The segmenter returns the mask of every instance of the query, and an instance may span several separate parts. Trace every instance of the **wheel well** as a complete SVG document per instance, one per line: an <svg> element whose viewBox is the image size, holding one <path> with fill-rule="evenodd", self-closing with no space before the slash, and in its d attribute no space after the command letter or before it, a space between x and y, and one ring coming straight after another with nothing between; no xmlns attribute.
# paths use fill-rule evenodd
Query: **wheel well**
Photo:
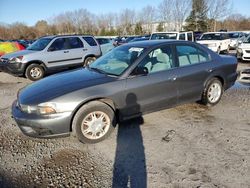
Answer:
<svg viewBox="0 0 250 188"><path fill-rule="evenodd" d="M46 66L45 65L42 61L37 60L35 61L31 61L27 63L25 67L25 72L27 68L27 67L32 64L37 64L41 65L44 70L46 70Z"/></svg>
<svg viewBox="0 0 250 188"><path fill-rule="evenodd" d="M90 55L85 56L84 61L89 57L97 57L93 54L88 54Z"/></svg>
<svg viewBox="0 0 250 188"><path fill-rule="evenodd" d="M95 98L97 99L93 99L86 101L78 106L74 111L71 119L70 126L70 131L72 131L72 123L75 116L79 109L84 105L90 102L97 101L99 101L107 105L114 111L115 115L117 114L116 111L117 111L114 103L111 99L105 98Z"/></svg>
<svg viewBox="0 0 250 188"><path fill-rule="evenodd" d="M224 79L222 77L218 76L214 76L214 78L217 78L221 83L223 87L224 85Z"/></svg>

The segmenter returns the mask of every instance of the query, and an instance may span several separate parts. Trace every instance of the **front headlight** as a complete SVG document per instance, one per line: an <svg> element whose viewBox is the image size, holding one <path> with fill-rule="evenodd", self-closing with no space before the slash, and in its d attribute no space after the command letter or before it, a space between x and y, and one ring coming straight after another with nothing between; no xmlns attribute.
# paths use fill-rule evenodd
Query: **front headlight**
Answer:
<svg viewBox="0 0 250 188"><path fill-rule="evenodd" d="M210 43L212 44L208 44L208 47L217 47L217 44L215 43Z"/></svg>
<svg viewBox="0 0 250 188"><path fill-rule="evenodd" d="M39 104L37 107L37 113L40 114L45 115L57 113L56 108L56 104L54 103L41 103L43 104Z"/></svg>
<svg viewBox="0 0 250 188"><path fill-rule="evenodd" d="M26 105L19 104L18 106L20 107L21 111L22 111L29 114L34 113L41 115L46 115L53 114L57 113L56 106L56 104L54 103L42 103L36 106Z"/></svg>
<svg viewBox="0 0 250 188"><path fill-rule="evenodd" d="M22 62L23 56L19 56L17 57L11 58L9 61L9 63L18 63Z"/></svg>
<svg viewBox="0 0 250 188"><path fill-rule="evenodd" d="M35 106L26 105L20 104L17 103L18 107L19 106L21 110L22 111L26 113L30 113L28 114L32 113L36 113L37 111L37 107Z"/></svg>

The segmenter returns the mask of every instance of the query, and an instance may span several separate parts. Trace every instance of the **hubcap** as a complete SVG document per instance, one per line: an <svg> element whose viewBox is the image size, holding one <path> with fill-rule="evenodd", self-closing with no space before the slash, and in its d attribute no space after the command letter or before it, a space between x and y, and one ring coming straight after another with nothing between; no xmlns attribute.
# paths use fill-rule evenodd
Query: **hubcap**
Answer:
<svg viewBox="0 0 250 188"><path fill-rule="evenodd" d="M33 78L37 78L41 76L42 72L40 69L40 68L35 67L30 70L30 74Z"/></svg>
<svg viewBox="0 0 250 188"><path fill-rule="evenodd" d="M108 132L110 125L110 120L109 116L105 113L100 111L95 111L90 113L83 119L81 129L83 135L89 139L98 139L102 137Z"/></svg>
<svg viewBox="0 0 250 188"><path fill-rule="evenodd" d="M220 84L216 83L214 83L209 87L208 92L208 98L211 103L214 103L218 101L221 95L221 91L222 92Z"/></svg>

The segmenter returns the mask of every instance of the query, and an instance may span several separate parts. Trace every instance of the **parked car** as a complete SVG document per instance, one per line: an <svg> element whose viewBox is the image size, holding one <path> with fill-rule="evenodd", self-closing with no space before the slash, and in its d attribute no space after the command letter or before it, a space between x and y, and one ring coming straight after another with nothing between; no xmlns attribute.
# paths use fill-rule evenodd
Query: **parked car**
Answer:
<svg viewBox="0 0 250 188"><path fill-rule="evenodd" d="M26 49L24 48L26 47L21 44L17 42L0 42L0 57L6 54L22 50Z"/></svg>
<svg viewBox="0 0 250 188"><path fill-rule="evenodd" d="M216 105L220 100L224 91L231 87L234 83L237 77L236 69L237 67L237 61L235 57L231 56L220 56L202 45L187 41L167 40L154 40L129 43L116 48L109 53L101 57L87 67L50 76L32 84L19 91L18 96L12 107L12 114L19 127L24 134L35 137L45 138L63 135L69 135L71 130L73 135L76 135L81 142L90 143L96 143L106 138L112 131L115 127L117 122L144 114L150 112L172 107L180 104L198 101L206 105Z"/></svg>
<svg viewBox="0 0 250 188"><path fill-rule="evenodd" d="M35 42L25 50L8 54L1 57L0 62L0 70L13 74L21 76L25 75L29 79L34 81L43 78L45 73L53 71L58 71L62 69L73 67L86 65L92 62L101 55L100 47L98 43L93 36L89 36L87 35L83 36L79 35L68 35L62 36L49 36L41 38Z"/></svg>
<svg viewBox="0 0 250 188"><path fill-rule="evenodd" d="M231 41L230 40L230 45L229 45L231 49L236 49L237 48L237 44L238 42L241 38L242 36L243 38L244 34L243 32L228 32L229 37Z"/></svg>
<svg viewBox="0 0 250 188"><path fill-rule="evenodd" d="M228 33L224 32L209 32L202 34L202 35L198 41L196 42L202 44L206 46L213 51L218 53L219 55L222 52L229 53L230 47L230 41Z"/></svg>
<svg viewBox="0 0 250 188"><path fill-rule="evenodd" d="M142 37L138 38L135 38L129 41L129 43L134 42L142 41L149 40L149 37Z"/></svg>
<svg viewBox="0 0 250 188"><path fill-rule="evenodd" d="M100 46L102 54L103 55L110 51L111 50L116 46L113 45L113 41L112 40L108 38L104 38L96 37L96 39L98 42Z"/></svg>
<svg viewBox="0 0 250 188"><path fill-rule="evenodd" d="M250 61L250 35L248 35L248 37L244 39L242 43L240 43L237 49L237 51L236 55L239 60L248 61Z"/></svg>
<svg viewBox="0 0 250 188"><path fill-rule="evenodd" d="M192 31L189 32L155 32L151 34L150 39L151 40L170 39L181 40L191 41L194 41L194 35Z"/></svg>

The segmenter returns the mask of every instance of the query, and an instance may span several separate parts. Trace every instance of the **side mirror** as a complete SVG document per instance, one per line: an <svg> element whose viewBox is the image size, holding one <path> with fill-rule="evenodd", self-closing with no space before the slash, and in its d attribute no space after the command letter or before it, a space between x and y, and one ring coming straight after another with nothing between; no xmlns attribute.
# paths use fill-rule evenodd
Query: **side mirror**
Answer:
<svg viewBox="0 0 250 188"><path fill-rule="evenodd" d="M149 73L148 68L144 67L139 67L135 68L132 74L132 75L137 76L142 75L140 76L144 76L148 74Z"/></svg>
<svg viewBox="0 0 250 188"><path fill-rule="evenodd" d="M51 52L57 50L53 47L49 47L48 50L48 52Z"/></svg>

